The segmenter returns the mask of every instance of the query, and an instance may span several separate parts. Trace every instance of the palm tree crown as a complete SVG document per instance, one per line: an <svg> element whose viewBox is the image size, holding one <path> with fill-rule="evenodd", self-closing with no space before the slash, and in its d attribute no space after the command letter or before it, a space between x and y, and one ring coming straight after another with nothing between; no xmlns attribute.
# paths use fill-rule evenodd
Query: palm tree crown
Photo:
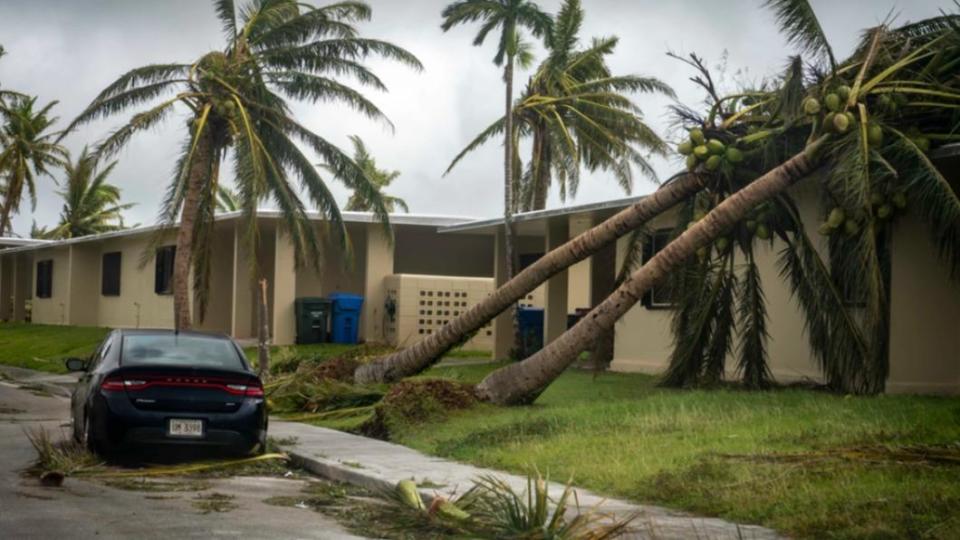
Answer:
<svg viewBox="0 0 960 540"><path fill-rule="evenodd" d="M40 175L50 175L50 167L62 166L67 158L67 151L55 141L56 134L48 130L58 119L49 117L49 112L58 103L54 101L37 110L34 109L37 97L16 97L0 110L3 124L0 128L0 178L4 180L2 206L0 206L0 236L9 232L12 216L18 212L24 191L29 195L32 207L36 205L36 177Z"/></svg>
<svg viewBox="0 0 960 540"><path fill-rule="evenodd" d="M371 10L365 3L347 1L318 8L292 0L252 0L238 10L232 0L215 0L214 6L226 37L224 49L207 53L192 64L156 64L133 69L108 86L74 122L73 126L118 113L134 105L157 102L110 135L96 148L97 155L110 155L124 145L134 133L152 128L168 117L179 103L189 111L188 131L163 207L162 220L171 224L182 213L174 276L174 293L178 327L190 326L186 280L191 262L194 266L195 290L203 294L212 217L215 211L220 164L230 158L240 206L247 218L252 217L260 201L270 199L279 207L300 263L317 262L319 241L295 186L304 191L346 245L346 232L334 197L299 145L319 155L346 186L369 197L378 218L387 224L387 210L364 171L338 147L298 122L292 115L286 99L341 102L367 116L390 124L382 112L357 90L335 79L346 74L362 85L383 91L387 87L362 61L373 54L419 69L423 66L411 53L388 42L361 37L353 24L370 18ZM256 220L246 219L245 239L251 246L257 241ZM193 242L199 247L194 258Z"/></svg>
<svg viewBox="0 0 960 540"><path fill-rule="evenodd" d="M115 161L98 171L95 157L88 153L85 147L75 162L63 165L66 175L66 189L58 192L64 199L59 225L43 235L47 238L64 239L120 230L124 228L122 211L134 207L132 203L122 204L120 190L117 186L107 183L107 178L116 165Z"/></svg>
<svg viewBox="0 0 960 540"><path fill-rule="evenodd" d="M410 212L406 202L401 198L390 196L383 192L383 189L390 185L393 181L401 175L400 171L391 171L379 169L374 158L370 155L364 143L358 136L354 135L351 139L354 149L353 159L364 171L366 175L376 187L388 211L392 213L398 208L406 212ZM350 196L345 209L351 211L371 211L374 205L360 193L355 192Z"/></svg>

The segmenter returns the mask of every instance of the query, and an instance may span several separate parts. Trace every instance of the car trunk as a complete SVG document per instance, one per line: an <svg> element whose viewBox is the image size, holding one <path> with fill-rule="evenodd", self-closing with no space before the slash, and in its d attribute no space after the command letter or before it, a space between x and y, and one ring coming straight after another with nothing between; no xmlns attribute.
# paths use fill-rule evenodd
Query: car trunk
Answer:
<svg viewBox="0 0 960 540"><path fill-rule="evenodd" d="M206 368L188 368L165 366L140 365L129 367L123 367L112 373L109 379L115 382L121 380L127 397L136 408L142 410L172 412L221 413L237 411L244 399L258 392L262 396L262 388L258 379L251 374L239 372Z"/></svg>

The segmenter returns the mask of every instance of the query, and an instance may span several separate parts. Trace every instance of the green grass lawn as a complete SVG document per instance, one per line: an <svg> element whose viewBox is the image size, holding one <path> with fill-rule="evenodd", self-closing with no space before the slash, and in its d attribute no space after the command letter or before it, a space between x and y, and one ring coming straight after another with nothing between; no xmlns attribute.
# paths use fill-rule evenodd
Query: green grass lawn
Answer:
<svg viewBox="0 0 960 540"><path fill-rule="evenodd" d="M797 388L756 393L731 389L683 391L656 389L654 377L636 374L606 374L593 381L591 373L569 372L556 381L532 407L510 408L483 406L426 425L404 426L392 433L394 440L432 454L512 472L528 472L533 466L562 482L572 477L576 484L607 495L663 505L747 523L761 524L798 537L835 538L954 538L960 528L960 461L950 465L906 464L887 459L860 459L853 452L911 445L951 445L952 458L960 460L960 398L904 396L845 397ZM491 369L488 365L433 369L429 374L476 382Z"/></svg>
<svg viewBox="0 0 960 540"><path fill-rule="evenodd" d="M0 364L15 366L56 373L66 373L66 369L63 360L68 357L84 357L91 354L109 330L105 328L45 325L20 323L0 323Z"/></svg>
<svg viewBox="0 0 960 540"><path fill-rule="evenodd" d="M653 377L635 374L605 374L594 380L591 373L571 371L559 378L532 407L509 408L482 406L425 424L393 426L392 439L428 453L521 474L535 467L562 482L572 477L576 484L603 494L768 526L793 536L815 538L955 538L960 526L960 398L907 396L848 397L801 389L749 392L732 389L684 391L657 389ZM63 373L62 357L89 355L107 329L0 323L0 363ZM281 362L305 355L320 361L351 351L353 346L325 344L273 349L272 362ZM913 463L865 453L910 448L919 453L931 448L944 450L954 464ZM494 367L488 364L433 368L425 375L477 382Z"/></svg>

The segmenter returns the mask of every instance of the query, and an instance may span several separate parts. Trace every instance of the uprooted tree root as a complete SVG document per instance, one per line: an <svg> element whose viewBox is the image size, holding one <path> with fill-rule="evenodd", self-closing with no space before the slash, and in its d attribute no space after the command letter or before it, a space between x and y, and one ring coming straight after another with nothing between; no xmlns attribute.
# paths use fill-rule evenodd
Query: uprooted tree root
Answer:
<svg viewBox="0 0 960 540"><path fill-rule="evenodd" d="M441 418L450 411L468 409L479 403L472 385L447 379L414 379L401 381L393 385L375 408L373 417L360 428L363 435L384 439L389 438L390 425L415 424Z"/></svg>
<svg viewBox="0 0 960 540"><path fill-rule="evenodd" d="M827 450L793 453L753 454L716 454L723 459L741 461L775 463L804 464L843 461L882 465L947 466L960 466L960 442L939 445L868 445L844 447Z"/></svg>

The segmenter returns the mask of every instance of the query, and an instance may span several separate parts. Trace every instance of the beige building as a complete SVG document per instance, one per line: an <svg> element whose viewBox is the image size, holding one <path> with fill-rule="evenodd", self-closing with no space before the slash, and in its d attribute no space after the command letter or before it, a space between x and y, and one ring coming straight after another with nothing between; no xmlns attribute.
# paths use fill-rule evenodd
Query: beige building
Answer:
<svg viewBox="0 0 960 540"><path fill-rule="evenodd" d="M429 335L487 295L504 277L502 221L402 214L393 216L394 238L390 241L368 213L344 212L354 256L347 261L337 248L328 247L319 270L295 267L292 244L279 226L276 213L265 211L259 217L262 240L257 254L246 253L237 235L238 214L226 214L216 219L209 308L200 328L246 338L255 336L255 300L250 271L254 258L269 282L268 299L272 338L277 345L296 341L294 299L346 292L365 296L359 330L361 340L407 346ZM155 227L144 228L65 241L33 243L15 242L0 251L0 320L31 320L36 323L130 327L172 327L170 282L172 231L157 245ZM887 387L890 392L960 393L960 283L951 279L917 217L909 213L901 219L893 239L890 347L891 371ZM567 328L567 314L599 304L611 291L628 244L625 239L561 273L520 301L524 305L544 308L544 342L552 341ZM772 372L779 382L821 379L807 342L803 318L785 283L778 275L776 260L779 245L761 248L759 260L768 309L769 355ZM613 369L623 371L661 372L671 351L670 308L654 303L634 306L616 327ZM528 263L639 199L626 199L516 215L520 263ZM506 358L511 344L509 315L503 315L471 337L465 348L490 351L494 358ZM821 216L814 182L806 182L792 190L811 238L825 243L815 232ZM937 163L953 182L960 182L960 157L942 156ZM672 228L676 218L668 212L647 226L652 230Z"/></svg>

